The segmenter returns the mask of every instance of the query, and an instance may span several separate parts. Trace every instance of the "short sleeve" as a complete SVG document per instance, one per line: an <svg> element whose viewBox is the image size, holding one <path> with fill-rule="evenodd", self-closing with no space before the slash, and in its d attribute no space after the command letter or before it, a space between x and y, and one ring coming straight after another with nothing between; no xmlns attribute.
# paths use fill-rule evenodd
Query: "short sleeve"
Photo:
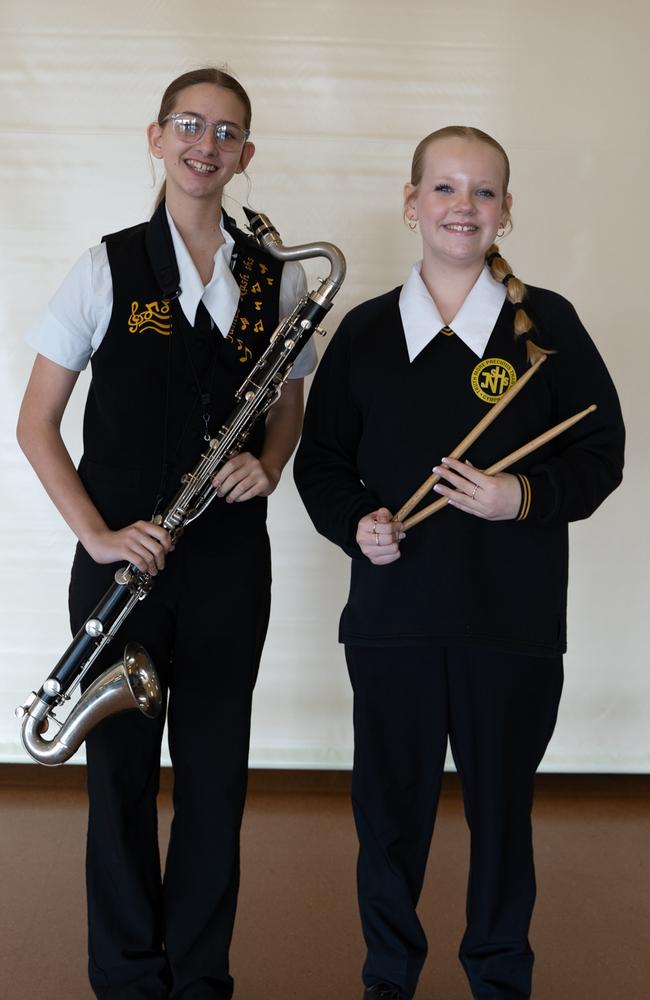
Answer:
<svg viewBox="0 0 650 1000"><path fill-rule="evenodd" d="M27 343L37 352L69 370L80 371L86 367L91 356L103 339L111 316L113 299L110 269L105 245L101 244L84 252L71 269L43 312L30 327L25 338Z"/></svg>

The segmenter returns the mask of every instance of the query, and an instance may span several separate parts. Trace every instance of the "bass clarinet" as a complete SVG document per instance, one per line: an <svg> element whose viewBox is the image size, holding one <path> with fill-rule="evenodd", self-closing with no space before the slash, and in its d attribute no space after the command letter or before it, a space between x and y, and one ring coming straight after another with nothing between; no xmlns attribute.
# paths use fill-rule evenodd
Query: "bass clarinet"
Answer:
<svg viewBox="0 0 650 1000"><path fill-rule="evenodd" d="M15 710L21 721L22 744L33 759L45 765L60 765L75 753L91 729L104 717L126 709L137 709L152 718L159 714L163 700L157 674L145 649L137 643L128 643L121 659L94 680L62 723L54 712L70 699L72 692L137 604L148 596L153 582L149 574L130 564L118 570L111 585L53 669L38 692L32 692L24 704ZM180 489L166 510L154 519L177 541L183 530L204 512L217 494L211 482L218 469L241 450L256 421L261 418L278 398L296 358L314 332L324 333L317 325L329 309L345 277L346 265L343 254L335 245L326 242L286 247L267 216L244 209L253 235L263 249L282 261L324 257L330 262L330 272L315 291L308 293L274 331L268 347L236 394L234 408L193 469L182 476ZM60 728L50 740L43 737L51 722Z"/></svg>

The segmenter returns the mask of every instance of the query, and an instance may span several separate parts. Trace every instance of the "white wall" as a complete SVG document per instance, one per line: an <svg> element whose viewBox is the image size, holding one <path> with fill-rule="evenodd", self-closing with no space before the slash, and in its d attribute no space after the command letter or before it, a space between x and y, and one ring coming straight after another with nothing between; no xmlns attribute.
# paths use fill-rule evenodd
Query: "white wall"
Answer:
<svg viewBox="0 0 650 1000"><path fill-rule="evenodd" d="M327 239L341 246L348 259L349 275L327 325L331 332L347 307L403 281L419 244L401 222L401 191L416 141L443 124L468 123L492 132L511 154L515 226L506 253L524 280L555 289L571 298L603 354L619 387L630 434L626 483L589 522L573 527L567 679L559 724L544 765L548 770L648 770L646 645L648 596L646 507L649 490L644 407L650 358L646 317L649 137L647 124L649 8L645 0L621 0L615 5L594 0L498 0L455 3L333 0L327 3L192 0L167 2L4 0L0 28L1 213L3 232L0 273L2 325L0 380L2 490L0 608L0 759L23 761L12 708L43 681L67 644L66 588L73 542L14 443L15 418L32 359L22 335L80 251L104 234L147 217L154 197L143 132L169 79L196 65L227 62L252 94L257 154L251 167L251 204L267 212L289 244ZM348 766L351 756L350 696L336 628L348 581L346 559L312 531L288 475L271 501L275 580L273 617L256 698L251 763L260 766ZM80 386L64 422L71 449L78 456L84 389ZM312 283L327 265L316 262L307 267ZM241 201L247 194L241 183L233 192Z"/></svg>

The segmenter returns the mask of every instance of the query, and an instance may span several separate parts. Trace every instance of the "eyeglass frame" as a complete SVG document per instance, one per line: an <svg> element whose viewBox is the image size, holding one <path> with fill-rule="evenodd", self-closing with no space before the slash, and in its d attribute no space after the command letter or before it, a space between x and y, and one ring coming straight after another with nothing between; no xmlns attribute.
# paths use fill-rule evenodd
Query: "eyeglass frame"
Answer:
<svg viewBox="0 0 650 1000"><path fill-rule="evenodd" d="M245 145L249 138L251 133L251 129L240 126L238 123L229 121L224 119L216 121L209 120L202 114L195 112L173 112L166 116L160 124L163 125L170 120L173 122L178 118L185 116L192 117L202 120L204 123L203 131L197 136L187 140L175 133L179 141L190 143L199 141L206 133L208 126L212 126L214 139L218 146L222 146L223 142L217 137L216 130L219 126L233 126L240 130L243 134L243 138L241 142L241 149Z"/></svg>

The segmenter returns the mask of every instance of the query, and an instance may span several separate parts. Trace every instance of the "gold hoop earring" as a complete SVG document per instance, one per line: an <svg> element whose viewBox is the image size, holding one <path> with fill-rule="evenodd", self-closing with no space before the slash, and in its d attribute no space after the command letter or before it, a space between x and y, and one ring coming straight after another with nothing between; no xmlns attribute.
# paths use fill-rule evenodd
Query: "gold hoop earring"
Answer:
<svg viewBox="0 0 650 1000"><path fill-rule="evenodd" d="M503 238L506 234L506 229L504 225L497 230L496 237L499 238Z"/></svg>

